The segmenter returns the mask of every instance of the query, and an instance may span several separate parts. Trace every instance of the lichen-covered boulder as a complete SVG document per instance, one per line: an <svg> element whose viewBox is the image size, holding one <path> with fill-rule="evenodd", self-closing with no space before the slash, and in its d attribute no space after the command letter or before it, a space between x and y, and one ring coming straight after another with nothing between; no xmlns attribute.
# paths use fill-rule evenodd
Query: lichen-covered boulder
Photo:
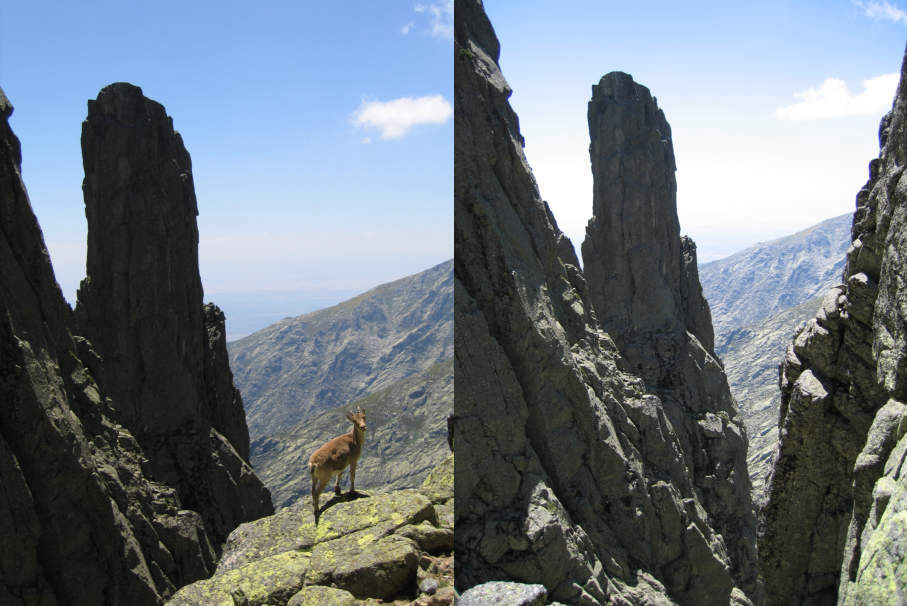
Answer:
<svg viewBox="0 0 907 606"><path fill-rule="evenodd" d="M307 554L294 551L289 551L252 562L236 568L216 575L209 579L195 582L180 589L167 604L171 606L194 606L199 604L222 606L233 606L239 604L254 606L269 604L284 604L304 586L306 575L311 557Z"/></svg>
<svg viewBox="0 0 907 606"><path fill-rule="evenodd" d="M340 502L323 510L318 527L314 524L310 499L305 499L294 506L286 508L273 515L240 525L227 539L223 554L217 568L218 573L230 570L251 561L290 550L310 551L316 543L327 541L368 528L382 527L383 534L388 534L403 526L428 521L437 524L437 515L427 497L414 490L402 490L389 493Z"/></svg>
<svg viewBox="0 0 907 606"><path fill-rule="evenodd" d="M423 551L432 554L449 552L453 549L454 533L452 528L437 527L426 521L416 525L407 525L397 530L396 534L409 538Z"/></svg>
<svg viewBox="0 0 907 606"><path fill-rule="evenodd" d="M347 590L361 600L372 596L388 600L414 584L419 558L418 549L413 541L399 535L377 536L368 529L318 544L312 549L312 559L307 582L314 585L331 585Z"/></svg>
<svg viewBox="0 0 907 606"><path fill-rule="evenodd" d="M858 528L852 520L845 551L839 603L845 606L854 606L862 604L888 604L907 603L907 546L903 540L907 533L907 480L905 462L907 449L907 405L892 399L878 412L868 435L866 445L857 459L854 471L855 494L865 497L854 503L855 519L859 510L864 510L865 524L860 534L855 533Z"/></svg>
<svg viewBox="0 0 907 606"><path fill-rule="evenodd" d="M347 604L354 600L412 599L420 594L418 576L443 567L438 563L446 559L449 571L453 541L452 527L439 527L438 515L428 497L420 491L407 489L372 496L344 494L329 501L316 527L308 500L270 516L241 525L229 537L214 576L182 588L173 598L171 604L241 604L251 606L262 604ZM454 502L450 498L445 505L452 508Z"/></svg>

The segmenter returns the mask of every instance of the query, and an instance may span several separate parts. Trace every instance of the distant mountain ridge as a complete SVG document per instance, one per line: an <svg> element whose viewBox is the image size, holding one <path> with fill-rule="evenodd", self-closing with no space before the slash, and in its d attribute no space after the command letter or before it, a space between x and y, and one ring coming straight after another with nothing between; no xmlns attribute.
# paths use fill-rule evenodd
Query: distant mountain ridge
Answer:
<svg viewBox="0 0 907 606"><path fill-rule="evenodd" d="M251 440L279 434L324 411L346 405L359 398L392 385L453 357L453 259L422 272L385 284L335 306L282 321L227 345L236 385L244 396Z"/></svg>
<svg viewBox="0 0 907 606"><path fill-rule="evenodd" d="M723 336L735 328L752 325L781 311L820 295L841 280L845 253L850 243L851 213L829 219L792 235L755 245L722 259L702 264L699 269L703 291L710 305L716 338L716 352L721 356Z"/></svg>

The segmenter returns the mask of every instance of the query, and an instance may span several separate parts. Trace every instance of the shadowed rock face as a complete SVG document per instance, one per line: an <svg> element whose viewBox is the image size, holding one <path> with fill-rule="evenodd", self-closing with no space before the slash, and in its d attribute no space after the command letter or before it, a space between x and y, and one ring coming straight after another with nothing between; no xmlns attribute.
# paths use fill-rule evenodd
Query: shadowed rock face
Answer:
<svg viewBox="0 0 907 606"><path fill-rule="evenodd" d="M55 280L46 248L22 181L20 145L6 122L13 109L0 90L0 343L0 571L0 604L158 605L179 587L213 573L222 537L239 523L272 511L267 494L237 451L248 453L241 403L230 378L223 336L223 315L213 306L202 307L198 278L194 199L190 188L176 187L168 176L188 170L188 158L161 107L143 98L139 88L117 84L102 91L86 124L86 197L90 236L89 277L82 287L78 325ZM83 335L98 338L98 348Z"/></svg>
<svg viewBox="0 0 907 606"><path fill-rule="evenodd" d="M98 375L100 358L83 337L74 336L72 315L55 280L43 238L21 181L19 143L6 122L13 108L0 91L0 266L0 419L0 604L156 604L180 585L211 573L216 555L198 513L185 509L173 488L149 479L148 461L130 431L116 421L117 413Z"/></svg>
<svg viewBox="0 0 907 606"><path fill-rule="evenodd" d="M879 158L870 162L870 180L859 192L842 284L828 292L818 313L794 339L780 368L781 400L778 446L761 521L760 559L768 593L773 603L895 603L907 599L907 572L902 554L907 550L903 522L907 504L907 486L902 468L907 414L907 220L907 196L904 192L903 170L907 137L907 83L904 64L893 110L881 121Z"/></svg>
<svg viewBox="0 0 907 606"><path fill-rule="evenodd" d="M234 387L227 359L223 313L213 305L203 306L198 264L197 208L189 155L161 105L144 97L140 88L120 82L104 88L90 105L81 137L85 172L83 188L88 226L87 275L79 290L76 313L79 327L103 359L100 377L116 404L120 421L132 430L148 456L155 478L176 487L185 506L200 511L217 544L238 524L272 512L269 495L248 466L249 440L241 399Z"/></svg>
<svg viewBox="0 0 907 606"><path fill-rule="evenodd" d="M592 304L604 330L611 336L633 371L644 379L647 389L660 397L663 409L683 448L683 453L714 528L725 540L736 582L750 595L756 594L756 526L746 465L747 440L744 427L720 361L715 357L711 318L698 277L695 243L680 234L676 208L675 164L670 127L649 90L624 73L612 72L603 77L594 88L588 109L590 153L594 183L593 212L583 244L584 270Z"/></svg>
<svg viewBox="0 0 907 606"><path fill-rule="evenodd" d="M709 478L700 475L718 460L734 462L746 452L732 400L716 396L688 412L699 433L708 436L708 449L694 439L688 425L676 426L667 413L682 405L668 405L650 391L596 320L591 293L569 240L560 232L546 204L541 199L523 153L517 118L507 102L510 90L497 65L499 44L479 2L464 0L455 4L455 405L456 581L461 590L492 579L545 584L550 598L570 604L751 603L741 588L751 571L713 526L714 502L740 504L736 487L726 481L728 470ZM708 346L685 350L704 371L684 377L699 389L724 376L708 351L711 347L698 305L692 250L677 237L671 253L659 253L677 261L676 281L665 284L675 303L658 314L692 328ZM637 302L618 301L630 318ZM664 376L693 372L691 364ZM712 493L705 495L700 490L710 480ZM745 486L739 498L749 502ZM746 482L745 466L738 481Z"/></svg>

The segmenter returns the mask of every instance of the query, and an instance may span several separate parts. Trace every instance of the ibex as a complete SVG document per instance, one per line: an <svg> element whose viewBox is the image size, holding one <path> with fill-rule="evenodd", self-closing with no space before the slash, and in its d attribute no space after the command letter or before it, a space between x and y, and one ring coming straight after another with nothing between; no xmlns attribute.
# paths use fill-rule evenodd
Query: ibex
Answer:
<svg viewBox="0 0 907 606"><path fill-rule="evenodd" d="M312 484L312 494L314 514L317 523L319 516L319 496L330 481L332 476L337 475L335 492L338 496L341 492L340 487L341 474L348 465L350 469L350 493L354 493L355 473L367 429L365 414L358 407L356 413L348 412L345 417L353 423L353 429L348 433L331 439L312 454L309 460L309 468Z"/></svg>

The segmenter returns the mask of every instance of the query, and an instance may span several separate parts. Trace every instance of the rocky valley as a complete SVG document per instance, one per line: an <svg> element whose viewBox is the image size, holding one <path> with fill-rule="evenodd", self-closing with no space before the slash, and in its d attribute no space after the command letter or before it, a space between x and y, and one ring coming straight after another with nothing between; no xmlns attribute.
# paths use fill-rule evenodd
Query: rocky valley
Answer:
<svg viewBox="0 0 907 606"><path fill-rule="evenodd" d="M302 421L324 411L347 405L351 402L453 357L453 308L452 260L417 274L382 285L338 305L282 321L227 345L236 383L243 395L252 439L272 436L292 429Z"/></svg>
<svg viewBox="0 0 907 606"><path fill-rule="evenodd" d="M850 242L850 227L852 216L848 214L827 220L800 232L773 241L757 244L723 259L703 264L699 268L704 294L709 302L715 326L715 350L724 364L731 390L740 408L749 437L748 466L755 500L760 501L778 434L777 425L781 396L778 387L778 365L792 336L819 308L824 292L840 281L846 252Z"/></svg>
<svg viewBox="0 0 907 606"><path fill-rule="evenodd" d="M893 108L879 126L880 157L870 163L870 180L857 196L856 211L697 269L695 243L680 235L675 203L674 159L670 126L648 90L621 72L608 73L593 88L588 113L593 181L592 218L587 227L582 267L537 187L525 157L518 121L507 100L511 92L497 64L501 47L479 1L465 0L456 4L455 309L456 443L456 581L470 604L493 598L581 604L895 604L907 599L903 531L904 396L907 277L907 204L902 185L907 109L905 66ZM747 462L747 425L757 436ZM751 491L750 474L765 492ZM731 395L738 392L745 414Z"/></svg>

